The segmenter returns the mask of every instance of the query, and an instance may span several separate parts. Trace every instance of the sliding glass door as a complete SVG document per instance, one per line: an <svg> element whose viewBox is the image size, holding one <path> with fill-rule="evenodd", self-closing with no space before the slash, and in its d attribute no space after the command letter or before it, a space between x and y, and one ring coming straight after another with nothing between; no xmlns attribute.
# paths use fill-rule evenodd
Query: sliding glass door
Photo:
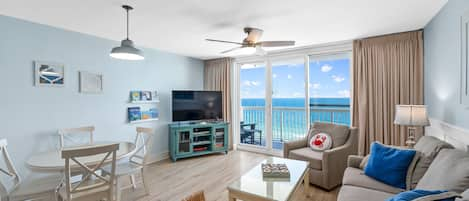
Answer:
<svg viewBox="0 0 469 201"><path fill-rule="evenodd" d="M264 147L266 146L266 98L265 93L266 89L266 65L263 63L250 63L246 64L240 65L239 73L240 87L239 85L240 93L240 106L239 110L240 116L240 131L239 140L240 144Z"/></svg>
<svg viewBox="0 0 469 201"><path fill-rule="evenodd" d="M272 76L272 148L275 150L283 150L283 143L292 140L296 140L304 137L307 123L305 105L305 100L306 96L305 89L305 72L304 59L300 57L295 59L288 59L274 60L271 65L272 71L271 78Z"/></svg>
<svg viewBox="0 0 469 201"><path fill-rule="evenodd" d="M237 137L239 147L248 149L255 148L274 154L279 154L283 148L284 142L300 139L307 135L308 127L315 122L328 122L339 124L350 125L351 121L350 112L350 93L351 83L350 74L351 56L350 52L331 54L304 55L285 57L265 57L263 62L256 62L238 63L236 76L239 102L238 107L239 133Z"/></svg>

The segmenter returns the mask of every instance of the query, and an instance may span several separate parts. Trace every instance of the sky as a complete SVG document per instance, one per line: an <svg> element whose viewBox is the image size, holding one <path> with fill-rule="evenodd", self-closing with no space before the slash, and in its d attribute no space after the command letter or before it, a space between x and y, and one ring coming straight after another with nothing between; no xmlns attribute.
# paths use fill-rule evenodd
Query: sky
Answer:
<svg viewBox="0 0 469 201"><path fill-rule="evenodd" d="M350 97L350 59L336 59L334 60L319 60L310 62L310 72L308 85L310 97L317 98L339 98ZM304 64L299 62L290 64L279 64L273 63L272 70L272 76L273 98L304 98L305 94L304 85L305 85ZM265 98L265 66L247 67L242 66L240 74L241 88L241 98Z"/></svg>

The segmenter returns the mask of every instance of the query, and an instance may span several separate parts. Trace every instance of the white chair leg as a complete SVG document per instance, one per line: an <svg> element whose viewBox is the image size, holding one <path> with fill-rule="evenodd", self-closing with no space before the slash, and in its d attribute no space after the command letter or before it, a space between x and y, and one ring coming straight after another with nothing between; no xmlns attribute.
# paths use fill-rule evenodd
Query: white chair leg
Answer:
<svg viewBox="0 0 469 201"><path fill-rule="evenodd" d="M147 195L149 195L149 187L146 181L144 173L144 168L141 169L141 175L142 181L144 188L146 196Z"/></svg>
<svg viewBox="0 0 469 201"><path fill-rule="evenodd" d="M115 199L116 197L115 201L120 201L121 199L121 195L122 191L120 182L120 178L118 178L120 177L116 178L116 184L115 193L112 194L115 195Z"/></svg>
<svg viewBox="0 0 469 201"><path fill-rule="evenodd" d="M134 190L137 188L136 185L135 178L134 174L131 174L130 177L130 182Z"/></svg>

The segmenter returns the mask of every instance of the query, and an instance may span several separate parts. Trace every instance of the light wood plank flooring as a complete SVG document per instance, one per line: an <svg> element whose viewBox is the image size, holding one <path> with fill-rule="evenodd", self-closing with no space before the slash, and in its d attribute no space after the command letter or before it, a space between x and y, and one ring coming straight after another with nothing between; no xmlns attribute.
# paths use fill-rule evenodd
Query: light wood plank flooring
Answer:
<svg viewBox="0 0 469 201"><path fill-rule="evenodd" d="M174 163L168 160L163 161L150 165L148 172L145 176L150 185L150 196L144 196L143 189L140 185L136 190L129 189L123 192L123 201L129 201L133 200L142 201L179 201L193 192L200 190L204 190L207 201L228 201L227 186L243 174L269 156L249 152L239 151L230 151L227 155L219 154L205 156L181 160ZM337 198L338 189L328 192L312 186L309 199L305 194L302 187L297 190L294 194L292 200L297 201L335 201Z"/></svg>

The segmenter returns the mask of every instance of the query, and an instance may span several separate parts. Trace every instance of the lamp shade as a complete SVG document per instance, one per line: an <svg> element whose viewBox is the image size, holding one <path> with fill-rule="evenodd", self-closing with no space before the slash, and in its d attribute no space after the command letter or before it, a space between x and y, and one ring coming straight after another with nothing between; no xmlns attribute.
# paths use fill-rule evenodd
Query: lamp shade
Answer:
<svg viewBox="0 0 469 201"><path fill-rule="evenodd" d="M429 126L430 124L427 113L427 107L424 105L396 105L396 110L394 123L398 125L409 126Z"/></svg>
<svg viewBox="0 0 469 201"><path fill-rule="evenodd" d="M113 48L110 54L111 57L119 59L130 60L142 60L144 59L143 52L135 47L132 40L126 39L121 41L121 46Z"/></svg>

